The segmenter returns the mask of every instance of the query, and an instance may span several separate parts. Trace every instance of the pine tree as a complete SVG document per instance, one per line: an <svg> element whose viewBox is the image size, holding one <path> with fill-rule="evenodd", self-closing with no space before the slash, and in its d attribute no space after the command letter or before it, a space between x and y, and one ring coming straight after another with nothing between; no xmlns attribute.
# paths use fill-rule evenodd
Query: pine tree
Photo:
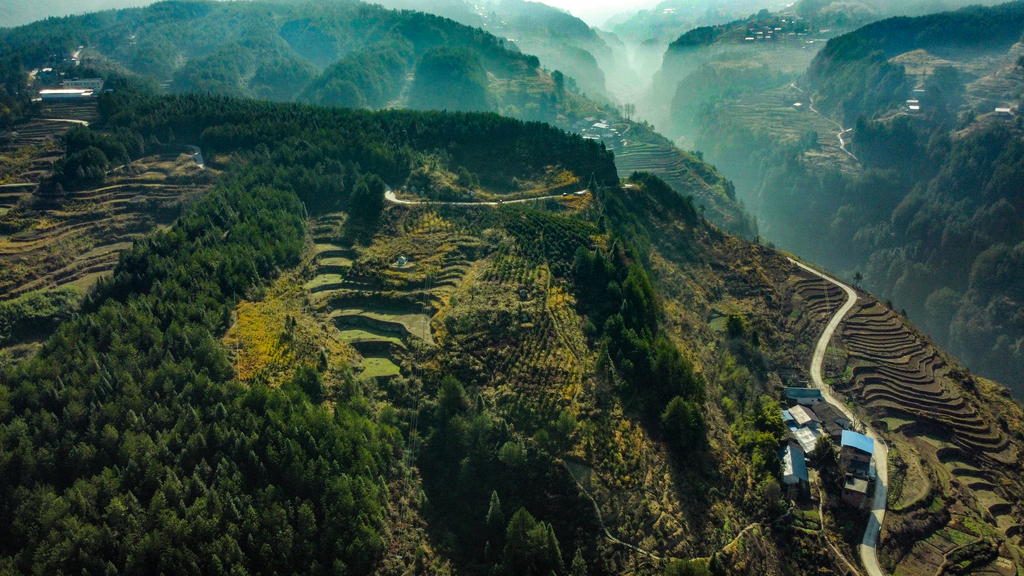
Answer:
<svg viewBox="0 0 1024 576"><path fill-rule="evenodd" d="M505 519L498 494L495 489L491 495L489 508L486 518L486 523L490 531L499 533L505 525Z"/></svg>
<svg viewBox="0 0 1024 576"><path fill-rule="evenodd" d="M558 574L564 573L564 562L561 553L559 544L551 524L547 522L547 535L546 550L549 556L547 564Z"/></svg>
<svg viewBox="0 0 1024 576"><path fill-rule="evenodd" d="M586 576L588 572L588 568L585 560L583 557L581 548L577 548L569 572L569 576Z"/></svg>

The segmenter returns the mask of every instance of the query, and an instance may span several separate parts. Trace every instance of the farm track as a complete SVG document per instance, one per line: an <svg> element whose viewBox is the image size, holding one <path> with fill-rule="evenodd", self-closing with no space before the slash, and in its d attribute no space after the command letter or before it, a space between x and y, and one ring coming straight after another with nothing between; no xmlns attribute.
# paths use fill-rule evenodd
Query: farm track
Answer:
<svg viewBox="0 0 1024 576"><path fill-rule="evenodd" d="M852 310L856 307L857 295L851 288L794 260L791 260L796 267L793 274L798 278L796 295L802 295L801 288L808 292L804 302L819 303L824 298L828 307L829 285L840 289L843 294L837 302L834 314L826 307L825 314L828 322L815 348L811 363L810 371L814 386L820 389L825 400L852 422L860 422L849 408L837 399L823 381L822 370L825 356L836 332ZM888 445L871 426L863 425L863 433L874 441L874 451L872 459L875 470L875 485L870 514L859 549L861 562L869 576L885 576L878 561L877 546L886 510L889 483L888 468ZM820 290L816 287L819 281L822 285Z"/></svg>
<svg viewBox="0 0 1024 576"><path fill-rule="evenodd" d="M835 135L839 143L839 149L855 161L859 162L859 158L846 148L846 142L843 135L851 132L853 128L844 128L840 123L835 121L821 113L815 108L814 108L813 95L809 97L808 108L814 113L826 121L838 128L839 132ZM799 88L793 81L789 86L803 93L807 93L803 89Z"/></svg>

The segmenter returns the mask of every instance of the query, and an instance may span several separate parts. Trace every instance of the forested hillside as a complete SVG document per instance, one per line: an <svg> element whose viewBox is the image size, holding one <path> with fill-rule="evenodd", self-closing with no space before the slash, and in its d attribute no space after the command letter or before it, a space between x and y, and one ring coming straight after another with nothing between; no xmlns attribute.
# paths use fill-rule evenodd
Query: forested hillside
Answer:
<svg viewBox="0 0 1024 576"><path fill-rule="evenodd" d="M109 12L38 23L8 31L1 35L7 51L19 53L26 67L63 66L65 56L79 46L86 46L82 57L102 69L110 63L169 84L170 92L204 92L287 101L301 95L306 101L381 108L395 98L407 81L406 76L418 59L432 49L446 47L468 50L485 63L488 71L501 77L529 78L538 65L537 60L506 49L504 42L482 31L427 14L411 12L397 12L357 2L338 1L326 5L233 3L162 3L147 8Z"/></svg>
<svg viewBox="0 0 1024 576"><path fill-rule="evenodd" d="M302 1L279 4L183 2L164 2L145 8L52 20L0 33L5 65L0 66L10 87L0 90L0 122L13 123L28 109L31 91L66 76L97 75L108 78L108 88L130 83L173 93L210 93L278 101L374 109L397 108L491 111L523 120L541 121L584 133L601 118L632 134L627 140L609 132L599 136L605 145L618 152L626 145L644 145L656 141L665 148L658 153L674 157L668 166L643 161L629 165L660 172L683 195L694 194L718 223L739 234L753 238L754 228L732 197L722 192L730 185L715 171L685 166L695 162L654 133L651 126L625 118L616 106L587 98L582 87L566 72L543 68L538 57L521 53L518 44L436 15L338 0L316 5ZM624 63L624 45L616 51L581 21L551 8L512 2L502 5L511 27L504 34L527 32L551 54L566 55L589 43L610 71ZM471 21L481 17L459 2L437 6L437 11ZM24 72L49 66L55 70L49 81L39 77L28 87ZM592 67L583 74L591 79L602 70L588 52ZM681 179L672 174L681 169L691 173Z"/></svg>
<svg viewBox="0 0 1024 576"><path fill-rule="evenodd" d="M888 299L978 372L1008 384L1021 398L1024 328L1016 311L1021 306L1020 281L1014 277L1022 235L1022 126L1018 116L1024 77L1020 62L1024 4L1016 2L990 8L975 7L931 16L884 20L830 41L795 87L772 94L778 100L773 111L807 132L789 134L778 124L753 122L729 104L707 111L701 119L696 143L722 171L736 179L739 197L754 209L766 238L853 277L859 272L865 287ZM810 101L820 114L796 110L793 103ZM836 149L838 130L844 129L845 152ZM1012 110L1008 113L994 113L997 106Z"/></svg>
<svg viewBox="0 0 1024 576"><path fill-rule="evenodd" d="M175 223L133 244L63 325L43 343L0 356L0 571L7 573L219 573L664 575L817 574L846 571L862 537L866 513L842 505L834 461L815 485L787 487L782 453L793 442L783 418L784 381L801 376L836 302L822 279L809 280L782 252L726 234L703 217L701 205L647 172L621 177L607 146L546 124L481 113L333 108L195 93L164 95L154 84L111 75L114 91L101 95L89 126L68 131L45 150L61 155L17 210L55 219L82 208L90 192L127 175L142 177L144 156L160 150L191 169L170 174L214 183L184 204ZM946 535L968 544L955 555L972 568L1020 564L1022 412L943 354L920 343L911 326L863 292L861 307L881 309L897 334L939 367L927 385L959 403L926 422L950 423L954 437L938 426L906 451L908 505L883 534L888 565L915 558L908 549ZM498 56L520 71L530 57L437 45L418 53L398 40L337 67L319 95L350 90L363 66L417 59L451 85L477 87ZM728 199L732 186L696 155L675 158L679 182ZM552 114L584 118L607 110L551 80ZM893 442L918 396L856 408L862 421L891 420ZM837 390L856 389L867 364L841 365L853 355L837 346L827 368ZM645 126L612 117L622 134L655 149ZM385 99L394 75L357 93L360 97ZM953 461L958 485L928 482ZM149 202L150 188L133 181L135 194L117 204ZM153 9L202 10L204 5L160 5ZM414 78L407 99L423 98ZM460 88L456 98L488 94ZM993 480L978 483L964 469Z"/></svg>
<svg viewBox="0 0 1024 576"><path fill-rule="evenodd" d="M817 94L816 104L822 112L841 118L849 125L862 115L870 118L895 108L906 100L912 88L900 66L887 61L895 56L915 50L923 50L940 57L961 57L965 54L1004 53L1019 40L1024 29L1024 2L1012 2L989 8L977 6L950 12L913 18L891 18L865 26L849 34L830 40L813 61L804 80Z"/></svg>

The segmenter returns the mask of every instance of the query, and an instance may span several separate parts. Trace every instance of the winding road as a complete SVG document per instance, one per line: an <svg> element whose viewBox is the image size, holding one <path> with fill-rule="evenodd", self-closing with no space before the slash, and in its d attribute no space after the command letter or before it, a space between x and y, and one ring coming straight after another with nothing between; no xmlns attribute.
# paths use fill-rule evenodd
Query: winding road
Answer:
<svg viewBox="0 0 1024 576"><path fill-rule="evenodd" d="M418 200L420 201L398 199L393 190L389 187L385 192L385 199L395 204L406 205L425 205L429 204L438 205L467 206L497 206L515 204L549 199L583 195L587 193L587 190L582 190L572 194L561 194L519 199L504 201L481 201L477 202L449 201L432 201Z"/></svg>
<svg viewBox="0 0 1024 576"><path fill-rule="evenodd" d="M873 460L876 472L876 484L870 517L859 549L860 559L869 576L886 576L878 562L876 548L886 507L888 478L887 472L888 452L887 445L875 431L865 423L865 435L874 440L874 453ZM814 385L821 390L823 397L838 410L853 422L861 421L844 404L834 397L823 381L821 371L826 351L834 333L845 317L856 304L857 298L856 292L850 287L795 260L789 259L798 267L840 287L847 295L846 300L829 322L817 343L812 360L810 372Z"/></svg>
<svg viewBox="0 0 1024 576"><path fill-rule="evenodd" d="M846 142L842 135L852 131L852 128L843 128L842 124L824 115L814 108L813 95L808 97L808 108L823 119L838 127L840 131L838 132L836 136L840 144L840 149L854 160L859 161L859 158L846 148ZM803 93L807 93L803 89L799 87L793 82L789 86Z"/></svg>

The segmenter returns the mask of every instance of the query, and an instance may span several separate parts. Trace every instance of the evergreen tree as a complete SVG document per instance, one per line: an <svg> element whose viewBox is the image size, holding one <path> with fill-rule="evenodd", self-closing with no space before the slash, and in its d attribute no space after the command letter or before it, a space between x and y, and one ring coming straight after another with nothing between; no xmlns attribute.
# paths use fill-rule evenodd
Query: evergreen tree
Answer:
<svg viewBox="0 0 1024 576"><path fill-rule="evenodd" d="M500 536L500 532L505 525L505 518L496 489L492 493L486 519L486 523L489 531Z"/></svg>
<svg viewBox="0 0 1024 576"><path fill-rule="evenodd" d="M577 548L569 572L569 576L587 576L588 572L588 568L585 560L583 557L581 548Z"/></svg>

